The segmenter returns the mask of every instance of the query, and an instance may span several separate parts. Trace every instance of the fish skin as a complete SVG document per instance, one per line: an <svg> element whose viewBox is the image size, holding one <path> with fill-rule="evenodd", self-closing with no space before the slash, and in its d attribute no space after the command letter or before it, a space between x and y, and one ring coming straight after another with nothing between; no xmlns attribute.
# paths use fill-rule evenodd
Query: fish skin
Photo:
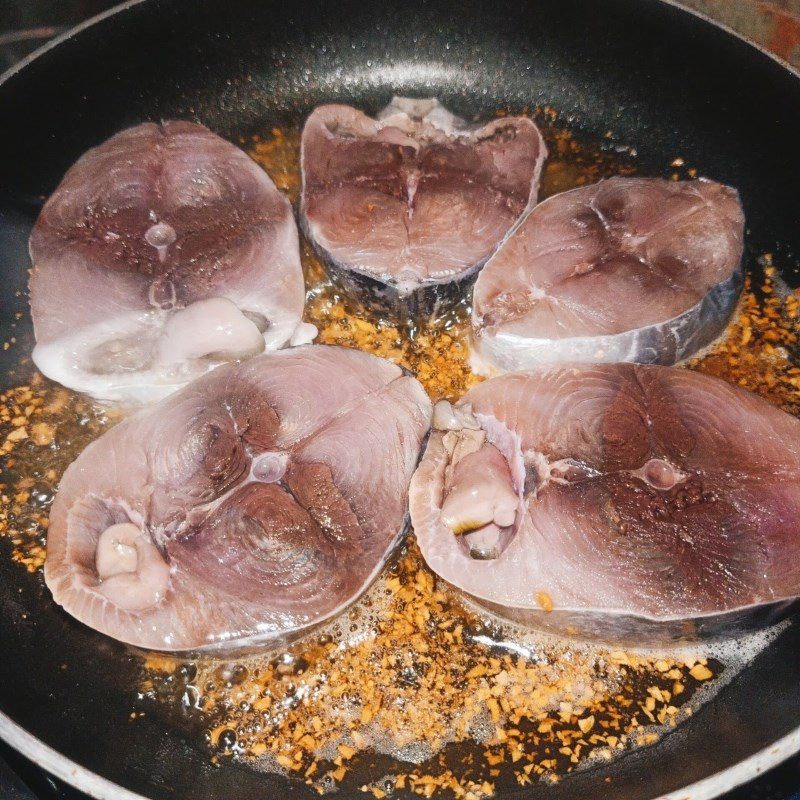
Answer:
<svg viewBox="0 0 800 800"><path fill-rule="evenodd" d="M548 366L493 378L470 390L456 407L469 410L486 426L488 439L510 459L523 459L527 470L519 519L497 559L477 561L440 519L448 461L443 432L434 430L410 488L411 521L423 556L437 574L492 611L519 622L610 642L647 644L735 634L780 617L797 601L800 583L800 421L745 390L690 370L646 365L616 364ZM671 465L676 483L660 490L640 476L651 458ZM540 608L540 592L552 599L553 611ZM519 474L514 487L523 488Z"/></svg>
<svg viewBox="0 0 800 800"><path fill-rule="evenodd" d="M89 627L132 645L155 650L217 652L284 643L337 614L367 588L406 527L408 485L429 427L432 406L420 384L391 362L348 348L310 345L260 356L239 364L223 365L160 402L124 420L89 446L64 473L50 516L45 578L56 602ZM154 606L131 612L117 603L112 586L107 592L95 569L95 550L102 531L122 523L135 523L169 565L169 582ZM255 479L250 468L253 459L263 453L288 453L286 473L280 481ZM153 580L163 580L163 572L153 573Z"/></svg>
<svg viewBox="0 0 800 800"><path fill-rule="evenodd" d="M269 323L264 342L269 350L285 345L300 322L304 305L304 287L297 230L290 205L263 170L242 151L197 123L171 120L160 124L146 123L124 130L86 153L70 168L43 208L30 237L31 260L30 300L37 345L33 358L42 371L64 384L103 399L140 401L161 397L213 366L198 358L168 371L156 368L113 372L100 378L82 363L88 351L106 337L157 335L171 311L211 298L227 298L241 310L262 315ZM165 246L146 239L155 225L169 226Z"/></svg>
<svg viewBox="0 0 800 800"><path fill-rule="evenodd" d="M736 190L709 180L677 182L658 179L617 177L551 196L526 215L484 267L474 287L472 319L474 348L481 361L506 372L547 363L632 361L672 365L709 344L723 331L735 307L744 280L742 264L744 217Z"/></svg>
<svg viewBox="0 0 800 800"><path fill-rule="evenodd" d="M334 281L367 305L405 317L433 316L463 296L478 271L521 214L536 203L541 169L547 151L540 133L530 118L506 117L481 125L467 125L433 99L415 100L395 97L376 119L345 105L318 106L304 125L301 146L302 193L301 220L305 231L322 257Z"/></svg>

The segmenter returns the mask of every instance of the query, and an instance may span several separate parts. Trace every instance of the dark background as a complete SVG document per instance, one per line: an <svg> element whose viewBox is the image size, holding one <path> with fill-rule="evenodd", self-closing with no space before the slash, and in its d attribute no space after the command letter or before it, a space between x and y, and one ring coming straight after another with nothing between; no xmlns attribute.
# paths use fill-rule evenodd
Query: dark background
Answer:
<svg viewBox="0 0 800 800"><path fill-rule="evenodd" d="M0 0L0 73L51 38L78 22L115 5L109 0ZM704 11L723 20L762 45L770 48L791 62L800 63L800 18L792 0L781 0L771 3L755 0L689 0L686 4ZM0 800L84 800L85 796L52 778L5 744L0 742ZM800 757L795 757L756 780L726 795L724 800L800 800Z"/></svg>

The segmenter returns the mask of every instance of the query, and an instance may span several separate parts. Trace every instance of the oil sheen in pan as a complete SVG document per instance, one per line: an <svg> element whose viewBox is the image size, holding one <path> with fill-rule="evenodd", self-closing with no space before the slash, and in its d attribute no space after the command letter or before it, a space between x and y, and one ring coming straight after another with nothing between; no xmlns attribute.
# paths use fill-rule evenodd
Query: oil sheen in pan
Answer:
<svg viewBox="0 0 800 800"><path fill-rule="evenodd" d="M545 735L573 731L585 741L575 762L556 748L557 765L541 773L548 778L623 754L629 747L651 743L710 699L783 629L785 624L727 643L658 651L621 651L575 642L502 623L478 610L474 616L455 616L470 632L445 654L450 666L464 673L463 685L435 689L425 675L433 668L424 649L425 637L404 635L396 582L429 575L412 551L345 617L326 627L315 641L285 652L264 653L232 662L204 661L180 666L153 659L146 681L150 701L141 707L149 714L177 709L188 697L195 708L209 702L223 712L206 721L209 741L221 755L248 760L259 769L298 776L322 790L383 783L376 774L376 755L393 758L391 781L436 779L438 788L452 788L451 779L468 788L461 774L470 767L490 782L495 765L503 762L512 781L532 762L514 760L515 747L521 744L535 766L551 764ZM614 721L615 709L597 701L604 694L633 702L641 720L635 728L605 729L601 726ZM497 720L495 703L508 702L514 707L526 691L532 722ZM429 592L414 587L408 597L421 613L442 611ZM488 669L492 694L482 699L482 668ZM437 626L454 616L446 610L426 621ZM390 707L370 718L374 696ZM444 775L436 759L442 752L453 774ZM396 669L385 667L385 657L403 659ZM442 650L442 638L430 636L430 645ZM344 674L345 694L336 694ZM491 674L493 660L502 666ZM174 677L189 674L188 683Z"/></svg>
<svg viewBox="0 0 800 800"><path fill-rule="evenodd" d="M367 784L381 792L381 776L362 754L370 748L410 763L390 765L394 782L407 773L406 781L428 778L436 766L424 760L453 738L452 728L444 735L447 708L404 718L398 709L397 720L417 719L405 740L394 739L376 725L380 712L366 722L364 685L341 673L336 684L331 678L334 669L363 662L365 667L381 677L387 675L362 657L392 637L391 645L405 650L410 662L390 671L397 684L395 697L401 705L420 705L426 699L421 654L426 638L463 671L462 697L467 697L485 676L466 677L474 666L492 669L492 658L547 668L551 685L557 685L559 665L592 665L598 656L608 663L634 658L648 665L641 677L658 681L658 662L679 664L686 684L693 683L694 695L685 707L692 708L705 701L775 634L771 630L728 646L676 654L616 654L585 646L565 645L563 640L500 625L484 615L464 627L468 635L452 645L427 633L425 621L412 620L412 635L380 626L409 620L392 612L405 590L421 602L432 603L430 618L439 623L462 614L453 600L439 601L432 576L409 552L377 582L367 597L322 635L286 653L263 654L234 662L180 663L168 658L148 658L142 684L141 710L169 717L183 727L190 716L193 728L204 729L216 757L254 758L261 766L294 775L322 788ZM463 341L466 307L459 310L433 329L416 329L405 339L380 319L359 317L326 283L316 261L306 251L305 266L309 290L309 317L320 326L322 342L348 344L399 360L418 375L434 399L459 397L474 379L467 367ZM634 172L634 159L596 147L587 147L557 127L543 126L553 157L544 178L544 193L551 193L610 174ZM60 472L69 460L110 422L102 412L82 406L83 401L50 386L58 439L48 450L40 484L21 490L46 495L48 470ZM335 730L332 718L319 718L332 734L327 741L305 751L287 732L304 697L334 709L359 708L344 727ZM296 190L296 131L277 132L253 144L254 155L290 197ZM473 756L484 751L497 727L488 697L461 738ZM563 701L555 693L550 699L555 728L587 724L587 710L574 706L567 722L560 719ZM556 769L531 770L528 777L559 774L591 761L582 750L575 765L562 753ZM509 750L502 775L517 787L525 762L516 769ZM79 408L84 422L73 447L62 445L73 438L66 420L74 420ZM724 357L712 352L707 361L709 371L725 372ZM259 724L251 715L258 702L269 699L269 712ZM435 788L446 788L448 780L460 779L455 774L434 776ZM31 461L19 458L15 478L30 473ZM657 735L645 717L637 740ZM34 569L41 554L32 547L25 565ZM348 701L326 694L332 687L350 696ZM271 745L291 745L292 760ZM497 782L490 772L495 766L485 763L485 782ZM197 709L206 698L216 703L214 709ZM34 525L42 516L32 507L29 517ZM597 752L613 755L617 749L599 746ZM647 686L642 686L640 699L647 704ZM499 668L491 677L493 684L504 670ZM299 762L293 758L298 749L304 750ZM30 539L41 547L41 536ZM417 735L423 722L425 736Z"/></svg>

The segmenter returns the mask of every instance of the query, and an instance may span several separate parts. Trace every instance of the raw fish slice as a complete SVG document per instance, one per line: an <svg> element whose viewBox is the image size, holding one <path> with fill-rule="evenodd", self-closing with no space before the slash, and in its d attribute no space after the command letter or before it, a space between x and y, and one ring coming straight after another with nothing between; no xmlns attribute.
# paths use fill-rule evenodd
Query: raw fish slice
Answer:
<svg viewBox="0 0 800 800"><path fill-rule="evenodd" d="M736 190L710 181L677 182L642 178L614 178L548 198L523 219L481 272L473 294L473 329L477 355L489 365L503 370L515 370L552 362L634 362L674 364L707 345L722 332L736 303L742 283L743 215Z"/></svg>
<svg viewBox="0 0 800 800"><path fill-rule="evenodd" d="M238 376L254 390L250 394L237 396L236 401L244 408L253 408L248 414L263 414L264 404L259 398L263 396L270 398L269 407L281 422L266 446L285 450L306 439L352 407L357 406L369 395L383 391L385 386L398 376L398 367L388 360L376 358L361 351L348 351L348 357L339 359L336 370L332 369L330 347L308 347L301 350L302 358L283 359L281 370L264 370L257 361L240 365ZM332 394L331 402L322 402L322 395Z"/></svg>
<svg viewBox="0 0 800 800"><path fill-rule="evenodd" d="M311 333L300 324L305 299L297 233L290 205L263 170L241 151L202 126L187 122L166 122L160 125L146 123L121 132L79 159L44 206L31 237L31 306L37 344L32 358L48 377L102 399L143 401L162 397L223 361L275 349Z"/></svg>
<svg viewBox="0 0 800 800"><path fill-rule="evenodd" d="M800 422L752 394L717 379L683 369L625 364L541 368L497 377L474 388L452 409L439 403L426 453L411 483L410 504L412 523L425 560L436 573L494 611L518 621L595 638L638 645L735 633L780 616L800 594ZM494 464L498 450L508 464L505 473Z"/></svg>
<svg viewBox="0 0 800 800"><path fill-rule="evenodd" d="M133 645L152 649L209 651L281 643L332 617L361 594L381 567L405 526L407 489L430 421L431 405L420 384L388 361L352 349L310 346L255 357L242 364L222 366L159 403L123 421L91 445L66 471L51 511L45 578L57 602L76 618L99 631Z"/></svg>
<svg viewBox="0 0 800 800"><path fill-rule="evenodd" d="M505 117L481 126L469 125L449 112L434 99L416 100L396 98L374 119L353 108L341 105L320 106L311 114L303 130L301 156L303 183L301 210L306 231L327 264L331 276L362 301L402 316L429 316L448 302L456 301L520 215L536 203L540 173L547 150L533 121L523 117Z"/></svg>
<svg viewBox="0 0 800 800"><path fill-rule="evenodd" d="M201 523L167 544L167 554L170 561L181 566L187 575L200 576L209 591L227 596L234 595L244 603L255 606L261 603L267 605L272 616L297 614L300 609L306 614L325 613L343 595L356 593L363 576L338 568L340 560L346 562L359 558L352 544L331 541L309 512L296 501L290 492L279 484L253 482L237 489Z"/></svg>
<svg viewBox="0 0 800 800"><path fill-rule="evenodd" d="M358 405L351 405L313 435L296 444L293 449L293 457L299 465L312 464L324 465L330 472L331 479L343 496L351 498L350 505L353 514L359 519L365 549L380 545L380 531L386 527L386 520L404 518L407 508L407 492L397 490L396 474L411 476L419 458L419 447L406 445L390 450L382 445L388 430L401 442L416 442L422 421L420 409L428 410L431 404L418 383L409 378L395 380L380 391L364 396ZM359 435L356 441L351 433L357 420ZM362 486L369 486L369 492L359 491Z"/></svg>

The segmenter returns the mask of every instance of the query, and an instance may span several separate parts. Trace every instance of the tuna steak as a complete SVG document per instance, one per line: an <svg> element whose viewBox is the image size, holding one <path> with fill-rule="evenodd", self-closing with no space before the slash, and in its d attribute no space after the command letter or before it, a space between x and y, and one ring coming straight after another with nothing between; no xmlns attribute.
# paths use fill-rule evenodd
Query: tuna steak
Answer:
<svg viewBox="0 0 800 800"><path fill-rule="evenodd" d="M45 577L57 603L82 622L121 641L149 649L212 651L285 641L337 614L364 591L394 546L405 526L408 487L430 419L431 404L419 383L388 361L350 349L309 345L219 367L173 395L122 422L89 446L64 474L50 516Z"/></svg>
<svg viewBox="0 0 800 800"><path fill-rule="evenodd" d="M306 232L327 264L330 274L344 289L368 304L401 316L428 316L459 297L523 211L536 203L540 173L547 149L533 121L523 117L505 117L481 126L469 125L449 112L434 99L415 100L396 98L374 119L349 106L329 105L317 108L308 119L302 133L301 159L303 182L301 209Z"/></svg>
<svg viewBox="0 0 800 800"><path fill-rule="evenodd" d="M527 215L482 271L474 290L472 319L477 356L492 366L509 371L551 362L633 362L675 364L708 344L723 331L736 303L742 283L743 214L736 190L708 180L681 182L642 178L614 178L548 198Z"/></svg>
<svg viewBox="0 0 800 800"><path fill-rule="evenodd" d="M302 323L304 288L296 227L289 202L280 194L268 176L243 152L197 123L167 122L160 125L145 123L119 133L78 159L45 205L31 235L30 300L37 344L32 357L42 373L65 385L103 399L141 401L162 397L221 362L276 348L311 333Z"/></svg>
<svg viewBox="0 0 800 800"><path fill-rule="evenodd" d="M800 592L800 422L755 395L720 380L680 368L619 364L540 368L494 378L472 389L454 408L442 402L434 409L434 431L410 489L411 520L423 555L434 572L491 609L516 621L611 642L646 644L740 632L784 613Z"/></svg>

